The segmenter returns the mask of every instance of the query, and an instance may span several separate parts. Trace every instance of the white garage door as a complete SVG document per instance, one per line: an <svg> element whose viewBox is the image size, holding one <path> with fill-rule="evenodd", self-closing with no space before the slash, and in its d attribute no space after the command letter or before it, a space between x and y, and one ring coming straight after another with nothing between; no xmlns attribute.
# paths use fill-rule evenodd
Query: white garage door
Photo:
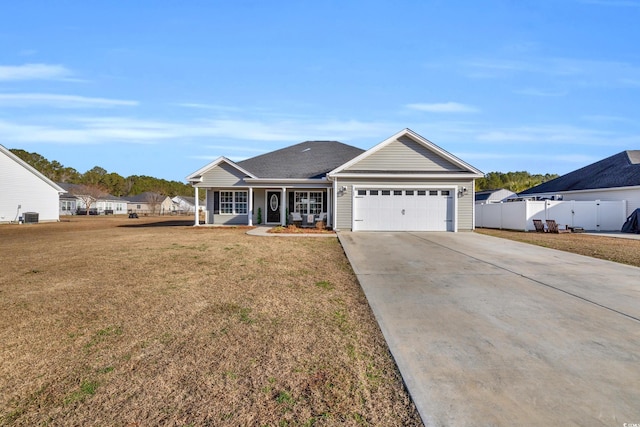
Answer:
<svg viewBox="0 0 640 427"><path fill-rule="evenodd" d="M353 231L453 231L453 191L448 189L356 189L354 198L353 209L354 220Z"/></svg>

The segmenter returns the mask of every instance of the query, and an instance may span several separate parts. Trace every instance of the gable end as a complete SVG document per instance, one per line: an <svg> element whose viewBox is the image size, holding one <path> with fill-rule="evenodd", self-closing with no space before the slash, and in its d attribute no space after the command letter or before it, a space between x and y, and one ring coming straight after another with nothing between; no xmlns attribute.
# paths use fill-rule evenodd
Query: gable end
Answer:
<svg viewBox="0 0 640 427"><path fill-rule="evenodd" d="M244 184L244 179L247 175L235 167L225 162L221 162L216 166L210 169L201 175L201 179L198 186L225 187L229 187Z"/></svg>
<svg viewBox="0 0 640 427"><path fill-rule="evenodd" d="M346 172L378 171L387 172L464 172L465 170L454 164L449 161L430 149L407 136L403 135L398 138L379 150L366 157L344 170Z"/></svg>

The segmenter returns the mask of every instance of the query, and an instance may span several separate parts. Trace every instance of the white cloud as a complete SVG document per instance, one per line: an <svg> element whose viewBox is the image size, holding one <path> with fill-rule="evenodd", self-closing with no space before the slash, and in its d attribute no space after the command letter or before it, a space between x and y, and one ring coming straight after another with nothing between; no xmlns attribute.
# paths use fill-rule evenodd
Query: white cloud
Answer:
<svg viewBox="0 0 640 427"><path fill-rule="evenodd" d="M629 87L636 88L640 86L640 67L627 62L563 57L538 57L525 60L516 60L489 58L462 61L461 65L467 76L471 78L496 79L519 74L538 74L555 77L564 87L568 84L576 86L605 87Z"/></svg>
<svg viewBox="0 0 640 427"><path fill-rule="evenodd" d="M619 137L611 132L597 130L567 125L546 125L542 126L526 126L491 130L478 133L476 139L483 142L504 143L516 143L529 142L541 147L549 147L546 152L552 149L554 145L573 144L597 146L603 146L612 145ZM533 148L532 152L537 151Z"/></svg>
<svg viewBox="0 0 640 427"><path fill-rule="evenodd" d="M640 7L640 2L636 1L628 0L579 0L580 3L598 5L604 6L619 7Z"/></svg>
<svg viewBox="0 0 640 427"><path fill-rule="evenodd" d="M221 150L225 152L232 152L230 151L253 153L258 154L267 152L267 150L262 149L258 148L246 147L239 146L237 145L206 145L202 148L208 149Z"/></svg>
<svg viewBox="0 0 640 427"><path fill-rule="evenodd" d="M597 123L629 123L634 124L636 121L627 117L616 116L604 115L588 115L580 117L581 119Z"/></svg>
<svg viewBox="0 0 640 427"><path fill-rule="evenodd" d="M489 153L482 151L484 152L467 152L455 153L455 155L461 158L471 160L520 160L525 159L533 161L550 161L548 154L525 153ZM595 156L592 156L580 154L556 154L552 160L556 162L565 162L583 164L591 163L601 159Z"/></svg>
<svg viewBox="0 0 640 427"><path fill-rule="evenodd" d="M53 117L48 120L40 119L35 123L0 121L0 140L8 140L18 142L33 142L85 144L120 142L131 143L156 143L169 140L212 138L240 141L279 142L298 142L310 139L335 139L345 141L362 138L371 138L375 137L376 141L395 132L400 128L396 125L350 121L278 121L266 122L253 120L206 120L183 122L175 122L147 120L123 117Z"/></svg>
<svg viewBox="0 0 640 427"><path fill-rule="evenodd" d="M69 77L72 71L61 65L37 64L24 64L26 65L12 66L0 66L0 81L36 80L50 80L63 79Z"/></svg>
<svg viewBox="0 0 640 427"><path fill-rule="evenodd" d="M522 95L534 96L541 97L560 97L565 96L569 93L566 91L547 91L538 89L530 88L519 90L514 91L514 93Z"/></svg>
<svg viewBox="0 0 640 427"><path fill-rule="evenodd" d="M406 107L413 110L437 113L467 113L476 112L480 111L477 108L467 105L455 102L448 102L444 103L419 103L407 104Z"/></svg>
<svg viewBox="0 0 640 427"><path fill-rule="evenodd" d="M242 110L237 107L226 106L213 104L193 103L177 103L172 105L174 105L185 108L197 109L208 110L221 111L234 112L238 112Z"/></svg>
<svg viewBox="0 0 640 427"><path fill-rule="evenodd" d="M138 106L138 101L86 97L82 96L49 94L39 93L18 93L14 94L0 94L0 106L15 107L31 107L41 105L57 108L88 108L97 107L102 108L106 107L127 106Z"/></svg>

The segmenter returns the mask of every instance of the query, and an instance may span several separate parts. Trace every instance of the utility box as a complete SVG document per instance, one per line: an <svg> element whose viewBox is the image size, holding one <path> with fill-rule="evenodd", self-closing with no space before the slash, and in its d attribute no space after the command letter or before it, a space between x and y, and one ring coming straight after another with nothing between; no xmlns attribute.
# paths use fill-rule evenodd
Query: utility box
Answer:
<svg viewBox="0 0 640 427"><path fill-rule="evenodd" d="M39 221L39 213L35 212L24 212L23 215L23 219L24 223L38 223Z"/></svg>

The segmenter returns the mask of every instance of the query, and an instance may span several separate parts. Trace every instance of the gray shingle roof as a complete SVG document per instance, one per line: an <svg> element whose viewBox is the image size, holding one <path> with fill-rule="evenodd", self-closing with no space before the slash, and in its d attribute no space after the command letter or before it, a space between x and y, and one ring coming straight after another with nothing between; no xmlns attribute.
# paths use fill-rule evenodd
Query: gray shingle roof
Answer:
<svg viewBox="0 0 640 427"><path fill-rule="evenodd" d="M327 173L364 152L362 149L334 141L307 141L298 144L238 162L239 166L260 178L296 178L301 179L322 177Z"/></svg>
<svg viewBox="0 0 640 427"><path fill-rule="evenodd" d="M522 195L529 194L552 193L581 190L635 186L640 186L640 150L628 150L617 154L552 180L531 188L520 193Z"/></svg>
<svg viewBox="0 0 640 427"><path fill-rule="evenodd" d="M143 193L136 195L132 196L128 196L127 200L128 200L129 203L147 203L152 200L156 200L160 197L162 197L162 201L163 200L167 197L159 194L160 193L150 192L143 192Z"/></svg>

